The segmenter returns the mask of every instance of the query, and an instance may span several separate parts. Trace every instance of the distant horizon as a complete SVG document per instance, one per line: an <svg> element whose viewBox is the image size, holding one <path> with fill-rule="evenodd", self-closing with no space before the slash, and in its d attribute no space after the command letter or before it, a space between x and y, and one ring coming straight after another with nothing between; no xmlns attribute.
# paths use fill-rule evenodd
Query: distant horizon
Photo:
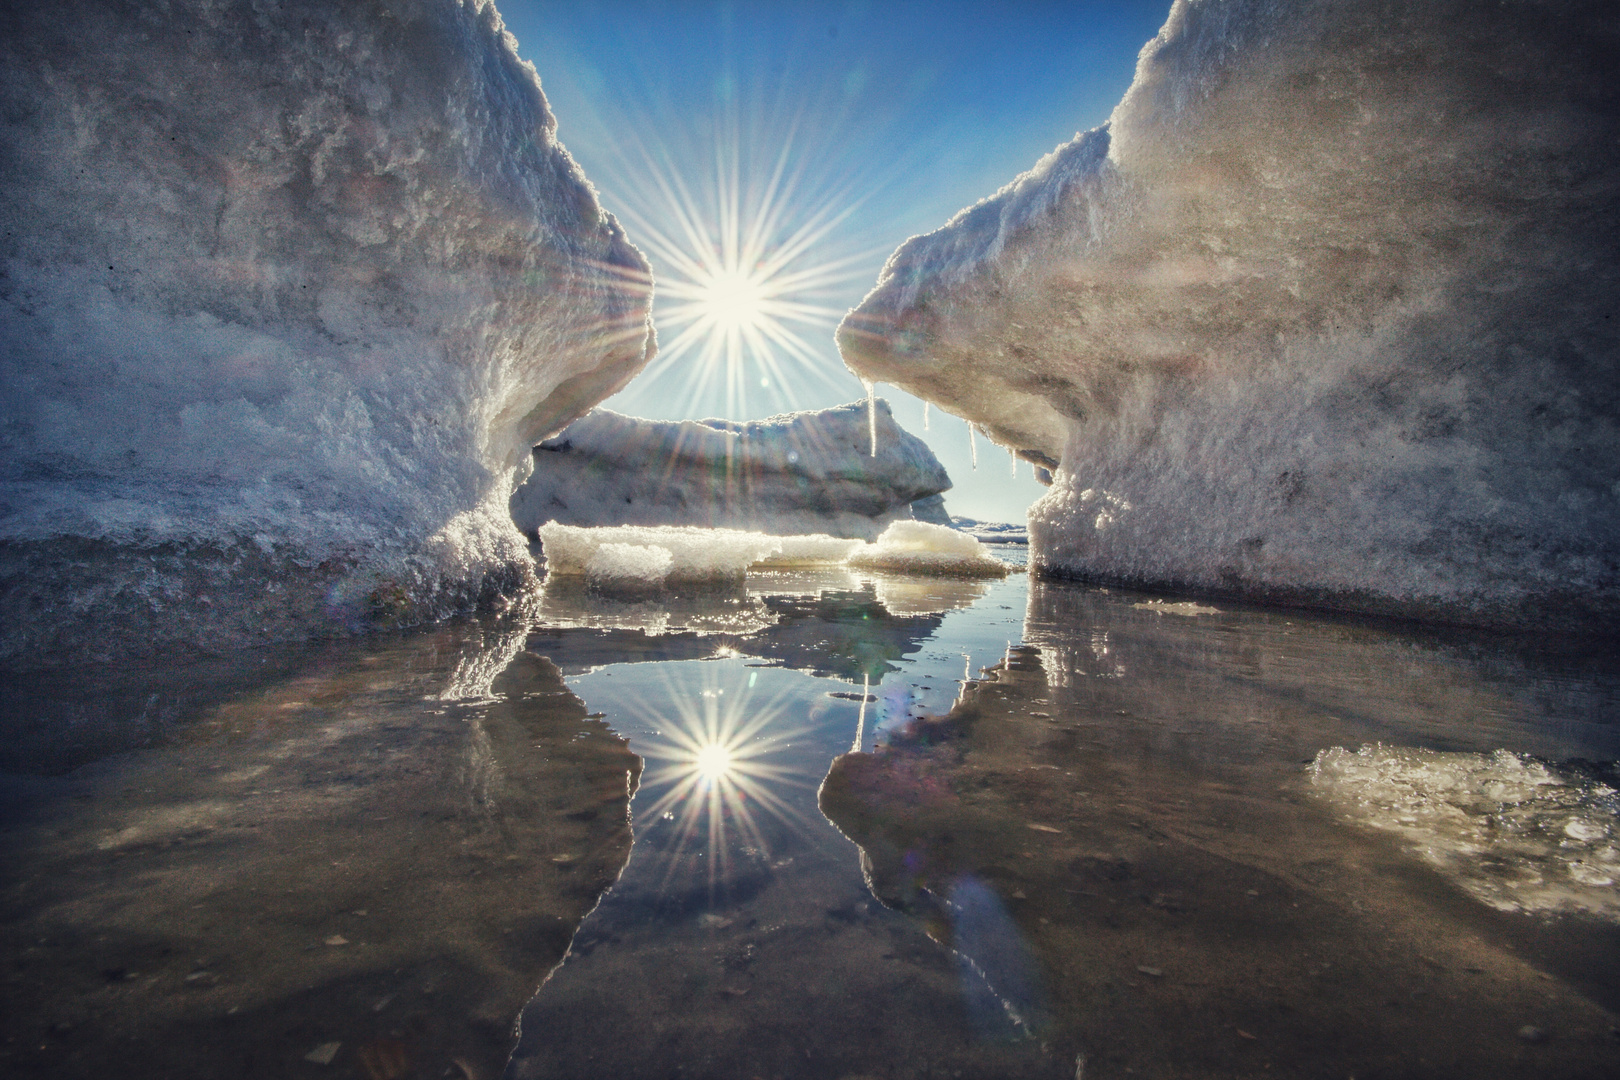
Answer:
<svg viewBox="0 0 1620 1080"><path fill-rule="evenodd" d="M840 360L831 334L839 316L871 290L888 255L910 236L931 231L1032 167L1047 152L1105 121L1134 76L1136 55L1163 23L1170 1L995 4L980 2L870 6L857 3L665 3L649 0L560 3L553 0L507 0L497 6L523 57L534 64L557 121L558 137L655 268L655 313L666 369L657 361L603 406L649 419L752 419L861 400L866 391ZM719 237L711 210L730 205L740 225L759 224L760 252L797 251L773 280L787 282L767 349L749 350L750 326L735 334L730 352L704 336L727 316L684 280L677 260L692 253L697 230ZM1026 461L1014 472L1007 453L980 436L975 470L966 423L935 406L925 430L923 402L895 386L878 385L902 427L927 442L952 476L948 512L985 521L1023 522L1025 508L1044 492Z"/></svg>

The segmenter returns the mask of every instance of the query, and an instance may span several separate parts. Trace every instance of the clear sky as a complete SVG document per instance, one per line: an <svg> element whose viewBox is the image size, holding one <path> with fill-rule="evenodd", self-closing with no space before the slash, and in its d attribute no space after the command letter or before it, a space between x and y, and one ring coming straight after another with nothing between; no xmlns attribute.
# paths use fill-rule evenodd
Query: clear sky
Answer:
<svg viewBox="0 0 1620 1080"><path fill-rule="evenodd" d="M650 418L753 418L856 400L865 392L839 358L831 335L839 318L871 288L887 255L910 235L931 230L1031 167L1042 154L1105 120L1131 81L1137 52L1163 23L1170 0L1072 0L1065 2L720 2L691 0L497 0L522 55L534 63L558 121L560 137L654 267L661 356L607 407ZM972 467L966 423L935 408L925 431L921 401L880 385L902 425L929 442L956 484L946 497L951 513L1014 522L1041 492L1025 462L1014 477L1007 452L978 438L978 470Z"/></svg>

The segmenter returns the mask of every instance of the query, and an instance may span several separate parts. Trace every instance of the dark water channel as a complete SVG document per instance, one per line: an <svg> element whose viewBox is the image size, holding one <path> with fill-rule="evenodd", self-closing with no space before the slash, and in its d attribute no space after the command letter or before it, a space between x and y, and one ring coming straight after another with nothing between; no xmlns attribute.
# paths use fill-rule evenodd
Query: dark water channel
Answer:
<svg viewBox="0 0 1620 1080"><path fill-rule="evenodd" d="M626 603L553 582L534 623L470 624L158 671L99 670L7 681L1 697L0 1072L21 1077L901 1077L1620 1076L1620 846L1616 778L1620 668L1613 642L1497 636L1152 598L1013 576L998 584L913 580L837 573L757 575L731 593Z"/></svg>

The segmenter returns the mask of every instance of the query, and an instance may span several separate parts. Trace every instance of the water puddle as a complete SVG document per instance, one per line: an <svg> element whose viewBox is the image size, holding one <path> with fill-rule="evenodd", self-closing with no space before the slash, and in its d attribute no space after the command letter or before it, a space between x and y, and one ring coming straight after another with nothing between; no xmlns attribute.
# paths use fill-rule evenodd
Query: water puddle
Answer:
<svg viewBox="0 0 1620 1080"><path fill-rule="evenodd" d="M0 695L4 977L0 1067L12 1076L765 1077L1609 1076L1620 1068L1615 762L1620 756L1620 665L1601 643L1518 639L1256 610L1028 580L950 581L831 570L757 572L733 590L611 601L578 584L548 584L538 625L466 625L159 671L98 671L12 681Z"/></svg>

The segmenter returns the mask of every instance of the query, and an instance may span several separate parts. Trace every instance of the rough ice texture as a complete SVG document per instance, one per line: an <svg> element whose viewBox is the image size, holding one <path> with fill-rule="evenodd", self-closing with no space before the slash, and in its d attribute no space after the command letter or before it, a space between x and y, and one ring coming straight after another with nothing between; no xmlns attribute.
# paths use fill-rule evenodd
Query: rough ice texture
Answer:
<svg viewBox="0 0 1620 1080"><path fill-rule="evenodd" d="M857 549L847 560L851 567L902 573L962 577L1004 577L1009 571L1008 565L996 558L973 536L949 527L914 521L897 521L890 525L874 544Z"/></svg>
<svg viewBox="0 0 1620 1080"><path fill-rule="evenodd" d="M534 577L505 505L534 445L623 385L650 357L647 268L560 143L538 80L485 0L408 0L382 5L226 0L69 0L8 7L0 21L0 660L21 665L165 646L227 647L381 622L417 621L521 591Z"/></svg>
<svg viewBox="0 0 1620 1080"><path fill-rule="evenodd" d="M786 414L761 421L652 421L598 409L534 448L535 471L511 498L512 519L530 536L547 520L579 526L682 525L729 528L783 535L822 534L873 539L889 521L911 517L910 503L949 489L950 479L927 445L898 426L886 401L873 405L878 453L872 457L866 401L820 411Z"/></svg>
<svg viewBox="0 0 1620 1080"><path fill-rule="evenodd" d="M1319 753L1311 769L1314 788L1349 820L1398 835L1422 858L1481 901L1501 910L1543 912L1578 911L1620 922L1620 794L1600 780L1557 771L1540 762L1503 750L1487 755L1377 745L1351 752L1338 747Z"/></svg>
<svg viewBox="0 0 1620 1080"><path fill-rule="evenodd" d="M1107 126L1077 136L998 193L896 251L874 290L840 328L840 345L852 369L945 405L1057 476L1029 516L1035 561L1051 573L1490 624L1612 621L1620 610L1620 319L1620 6L1602 2L1436 0L1414 5L1355 0L1178 0Z"/></svg>

